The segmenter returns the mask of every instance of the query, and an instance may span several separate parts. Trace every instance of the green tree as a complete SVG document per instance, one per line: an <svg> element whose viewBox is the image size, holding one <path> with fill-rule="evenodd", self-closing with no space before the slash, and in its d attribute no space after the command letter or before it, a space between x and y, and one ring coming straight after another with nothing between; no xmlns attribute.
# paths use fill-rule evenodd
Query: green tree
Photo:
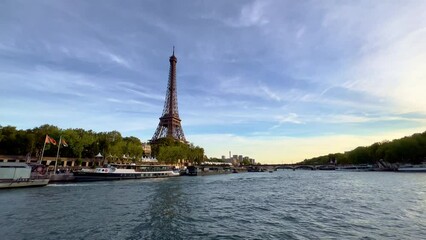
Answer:
<svg viewBox="0 0 426 240"><path fill-rule="evenodd" d="M95 139L95 138L91 131L89 132L88 132L83 129L66 129L64 133L64 137L66 136L70 148L76 156L80 159L84 156L85 157L94 157L92 156L88 156L88 153L84 154L84 150L88 151L88 147L94 143Z"/></svg>
<svg viewBox="0 0 426 240"><path fill-rule="evenodd" d="M1 128L0 147L1 154L16 154L15 151L16 147L13 145L15 145L17 132L16 127L8 126Z"/></svg>
<svg viewBox="0 0 426 240"><path fill-rule="evenodd" d="M166 138L161 138L156 140L155 142L151 142L151 155L155 157L158 156L161 147L169 146L173 146L177 144L175 140L173 138L169 137L164 137Z"/></svg>
<svg viewBox="0 0 426 240"><path fill-rule="evenodd" d="M143 150L141 141L138 138L134 137L126 137L128 138L124 138L125 146L125 152L126 152L128 156L130 156L133 161L140 160L143 155Z"/></svg>
<svg viewBox="0 0 426 240"><path fill-rule="evenodd" d="M168 164L177 164L179 161L180 160L185 158L185 151L183 147L181 146L164 146L160 148L160 151L157 157L157 159L161 162Z"/></svg>

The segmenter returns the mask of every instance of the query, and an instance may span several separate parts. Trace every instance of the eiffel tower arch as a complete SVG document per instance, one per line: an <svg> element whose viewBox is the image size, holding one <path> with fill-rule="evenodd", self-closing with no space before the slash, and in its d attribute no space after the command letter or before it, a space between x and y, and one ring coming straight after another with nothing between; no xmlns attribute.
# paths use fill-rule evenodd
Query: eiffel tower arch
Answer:
<svg viewBox="0 0 426 240"><path fill-rule="evenodd" d="M179 117L177 96L176 75L176 69L177 59L174 54L174 46L173 48L173 55L169 58L170 66L169 73L168 84L164 106L161 118L159 118L160 120L156 130L150 142L155 143L158 139L162 138L169 137L182 142L186 142L183 130L181 124L181 120Z"/></svg>

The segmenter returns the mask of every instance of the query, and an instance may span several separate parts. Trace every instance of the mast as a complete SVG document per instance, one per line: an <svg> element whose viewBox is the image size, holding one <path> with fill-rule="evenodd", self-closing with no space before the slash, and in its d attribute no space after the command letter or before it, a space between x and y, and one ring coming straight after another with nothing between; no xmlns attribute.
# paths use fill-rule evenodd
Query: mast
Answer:
<svg viewBox="0 0 426 240"><path fill-rule="evenodd" d="M62 136L60 136L58 147L57 153L55 161L54 172L54 174L56 174L57 166L59 155L60 148L62 141L61 143L62 139Z"/></svg>
<svg viewBox="0 0 426 240"><path fill-rule="evenodd" d="M46 144L48 135L46 134L44 143L42 151L41 157L38 163L40 164L43 160L43 157Z"/></svg>

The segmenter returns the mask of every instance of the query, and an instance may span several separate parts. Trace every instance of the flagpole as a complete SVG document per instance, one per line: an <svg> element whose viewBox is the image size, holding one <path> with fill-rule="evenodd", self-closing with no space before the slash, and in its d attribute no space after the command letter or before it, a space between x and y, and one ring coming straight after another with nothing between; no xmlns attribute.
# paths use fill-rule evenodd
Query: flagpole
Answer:
<svg viewBox="0 0 426 240"><path fill-rule="evenodd" d="M54 174L56 174L57 166L58 159L59 157L59 153L61 142L61 140L62 136L60 136L58 147L56 159L55 161Z"/></svg>
<svg viewBox="0 0 426 240"><path fill-rule="evenodd" d="M39 164L42 162L45 148L46 144L47 134L46 134L43 147L42 154L40 159Z"/></svg>

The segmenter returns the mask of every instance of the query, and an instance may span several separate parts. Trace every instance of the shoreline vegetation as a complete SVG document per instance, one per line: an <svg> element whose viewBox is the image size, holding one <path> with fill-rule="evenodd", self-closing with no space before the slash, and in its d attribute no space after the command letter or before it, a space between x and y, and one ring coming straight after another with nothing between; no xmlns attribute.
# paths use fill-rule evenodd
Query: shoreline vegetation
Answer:
<svg viewBox="0 0 426 240"><path fill-rule="evenodd" d="M50 144L46 144L44 153L44 157L51 157L56 156L58 148L56 145L59 139L65 140L67 146L61 147L60 153L60 157L81 159L86 158L94 158L99 152L105 158L113 162L136 162L145 156L140 139L133 136L123 137L119 131L101 132L98 133L91 130L86 130L79 128L71 129L62 129L52 125L45 124L39 127L25 130L19 130L12 126L0 126L0 155L17 155L40 158L41 156L44 143L49 139ZM187 162L201 162L204 158L204 149L200 147L176 141L174 139L164 138L151 146L151 156L156 156L158 161L165 164L173 164L182 163L182 158Z"/></svg>
<svg viewBox="0 0 426 240"><path fill-rule="evenodd" d="M332 163L341 165L358 164L374 164L381 160L389 163L410 164L419 164L426 161L426 131L422 133L416 133L412 135L391 141L385 140L381 142L377 142L369 146L364 147L360 146L350 151L342 153L334 153L303 160L297 164L310 165L322 165Z"/></svg>
<svg viewBox="0 0 426 240"><path fill-rule="evenodd" d="M46 135L54 139L60 139L60 137L67 142L67 147L61 148L61 157L81 159L86 158L92 158L99 153L110 160L120 162L124 159L128 162L135 162L145 156L140 139L132 136L124 138L119 131L101 132L96 132L79 128L71 129L62 129L52 125L46 124L32 129L20 130L13 126L0 126L0 155L20 155L40 158ZM390 141L386 140L368 146L360 146L350 151L342 153L333 153L304 160L296 164L302 165L324 165L331 164L346 165L375 164L379 161L384 161L389 163L412 164L419 164L426 161L426 131ZM204 154L204 149L198 146L177 141L171 138L164 138L151 145L151 156L156 156L158 161L166 164L199 163L210 160ZM47 143L44 156L49 157L56 155L57 147Z"/></svg>

